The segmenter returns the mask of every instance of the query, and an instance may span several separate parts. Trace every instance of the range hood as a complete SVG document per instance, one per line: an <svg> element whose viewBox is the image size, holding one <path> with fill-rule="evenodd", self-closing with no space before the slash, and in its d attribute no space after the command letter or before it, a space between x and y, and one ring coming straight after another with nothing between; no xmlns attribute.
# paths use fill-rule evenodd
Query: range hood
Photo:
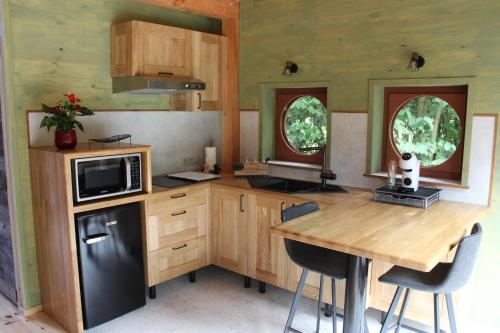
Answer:
<svg viewBox="0 0 500 333"><path fill-rule="evenodd" d="M206 89L206 85L203 81L189 77L169 75L170 76L140 76L118 77L113 77L113 93L122 93L124 92L138 94L169 94L187 92L191 91L204 90Z"/></svg>

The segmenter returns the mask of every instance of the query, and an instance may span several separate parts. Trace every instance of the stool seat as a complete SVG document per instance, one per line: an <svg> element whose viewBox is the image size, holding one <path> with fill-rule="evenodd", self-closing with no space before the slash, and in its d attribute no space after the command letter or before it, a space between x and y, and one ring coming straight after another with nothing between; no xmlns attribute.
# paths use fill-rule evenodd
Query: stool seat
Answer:
<svg viewBox="0 0 500 333"><path fill-rule="evenodd" d="M347 275L348 257L346 254L320 247L296 241L285 239L285 244L288 254L296 264L311 271L336 279L341 280L345 279Z"/></svg>
<svg viewBox="0 0 500 333"><path fill-rule="evenodd" d="M438 293L453 293L456 289L452 286L448 286L445 282L451 268L451 263L440 263L429 272L423 272L397 266L395 266L379 278L380 282L391 284L425 292Z"/></svg>

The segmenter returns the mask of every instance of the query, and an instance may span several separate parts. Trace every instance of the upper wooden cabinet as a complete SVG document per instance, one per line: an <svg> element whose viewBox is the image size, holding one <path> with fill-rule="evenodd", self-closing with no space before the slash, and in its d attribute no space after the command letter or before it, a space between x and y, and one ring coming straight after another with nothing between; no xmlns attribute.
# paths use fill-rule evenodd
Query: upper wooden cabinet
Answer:
<svg viewBox="0 0 500 333"><path fill-rule="evenodd" d="M111 29L111 43L112 77L146 75L161 75L167 73L182 76L192 76L192 69L193 65L192 58L193 45L192 41L193 31L168 26L138 21L135 20L113 25Z"/></svg>
<svg viewBox="0 0 500 333"><path fill-rule="evenodd" d="M201 91L173 94L170 98L172 110L183 111L221 111L223 91L222 87L223 77L223 69L226 62L227 38L223 36L205 33L134 20L113 25L111 29L111 65L113 77L172 75L190 77L206 82L206 89Z"/></svg>
<svg viewBox="0 0 500 333"><path fill-rule="evenodd" d="M192 76L206 83L206 90L182 94L176 94L171 96L171 106L172 110L185 111L222 111L222 96L223 68L226 61L226 56L225 51L227 48L227 37L199 32L193 32L192 37Z"/></svg>

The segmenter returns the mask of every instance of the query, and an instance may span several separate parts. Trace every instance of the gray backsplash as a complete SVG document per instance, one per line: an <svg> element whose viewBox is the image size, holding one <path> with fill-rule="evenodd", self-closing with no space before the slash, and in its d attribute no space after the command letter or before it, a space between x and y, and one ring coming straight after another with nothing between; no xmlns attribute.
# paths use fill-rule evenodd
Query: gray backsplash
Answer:
<svg viewBox="0 0 500 333"><path fill-rule="evenodd" d="M78 132L78 143L88 143L88 138L105 137L117 134L127 133L132 135L132 143L147 144L152 145L153 174L170 173L180 171L202 169L204 162L204 147L208 145L212 139L217 149L217 158L220 163L221 112L184 112L162 111L126 111L122 112L115 111L111 112L98 112L93 116L80 119L85 128L85 133ZM39 124L43 116L43 113L29 113L30 133L30 146L44 146L53 144L54 131L47 133L47 129L39 129Z"/></svg>

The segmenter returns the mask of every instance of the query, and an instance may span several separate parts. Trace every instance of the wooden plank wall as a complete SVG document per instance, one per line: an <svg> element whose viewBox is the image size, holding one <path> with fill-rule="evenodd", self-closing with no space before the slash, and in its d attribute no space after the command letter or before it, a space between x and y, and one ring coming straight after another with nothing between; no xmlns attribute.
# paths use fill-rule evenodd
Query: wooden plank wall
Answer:
<svg viewBox="0 0 500 333"><path fill-rule="evenodd" d="M268 0L264 1L242 1L241 46L241 109L258 109L259 83L266 82L308 81L332 80L333 84L333 110L368 110L368 79L460 77L464 76L477 76L474 96L474 114L500 113L500 36L500 2L496 0L486 0L479 2L465 0L421 1L412 2L367 0L362 2L354 1L319 0L303 1ZM475 273L473 304L467 316L497 326L498 308L496 301L500 295L492 276L500 276L500 266L491 264L492 260L498 260L500 251L500 204L500 154L496 154L493 211L489 219L484 222L486 231ZM405 69L413 51L421 53L428 61L420 72L410 72ZM287 60L296 61L300 67L300 72L290 78L280 75Z"/></svg>
<svg viewBox="0 0 500 333"><path fill-rule="evenodd" d="M165 9L159 10L157 6L142 4L134 0L80 0L76 1L56 0L10 0L4 1L8 62L7 73L10 95L9 108L12 136L13 168L15 172L14 184L16 188L17 217L18 221L25 294L25 307L29 309L39 304L40 300L37 273L33 218L31 208L31 197L28 158L28 140L25 111L31 109L40 109L42 102L51 104L62 98L62 93L69 91L76 92L87 106L97 109L131 109L136 110L169 108L168 96L161 95L141 96L126 94L113 95L111 91L109 34L110 23L115 22L136 19L207 32L221 33L221 24L217 20L182 12Z"/></svg>

